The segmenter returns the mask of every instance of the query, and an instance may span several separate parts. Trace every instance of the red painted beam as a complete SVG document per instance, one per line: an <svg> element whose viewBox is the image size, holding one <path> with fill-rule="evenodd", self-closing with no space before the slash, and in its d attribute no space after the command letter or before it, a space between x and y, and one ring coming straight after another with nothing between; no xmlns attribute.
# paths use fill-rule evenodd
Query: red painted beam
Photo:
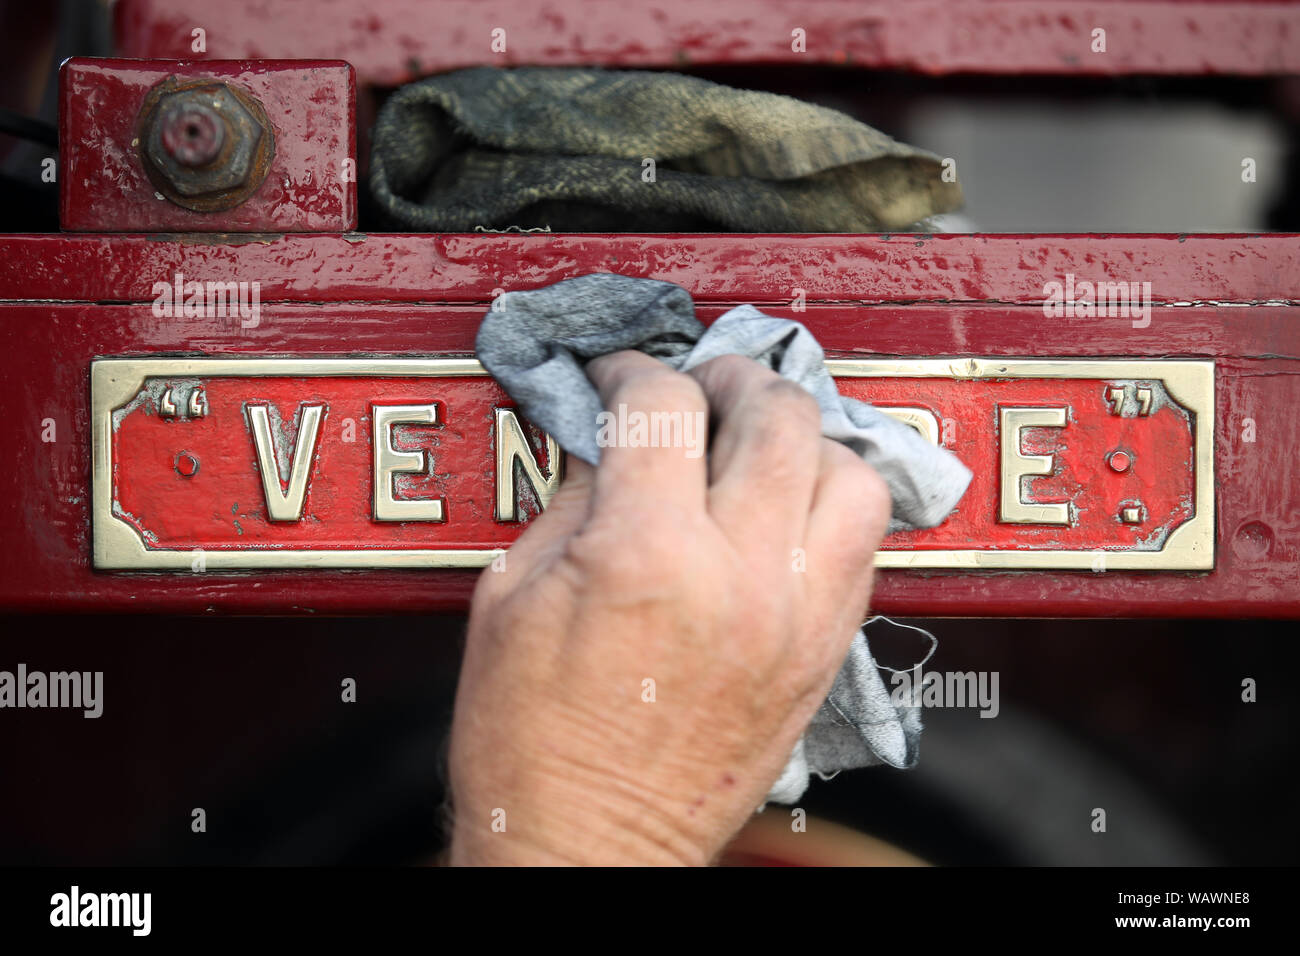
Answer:
<svg viewBox="0 0 1300 956"><path fill-rule="evenodd" d="M374 302L489 302L497 289L532 289L584 272L609 271L679 283L701 301L790 303L802 288L808 302L1043 303L1045 284L1066 277L1151 282L1151 300L1158 303L1300 303L1300 235L1268 235L800 235L356 234L348 235L269 235L238 238L176 235L7 236L0 240L0 300L32 299L151 302L155 281L170 281L176 272L202 279L226 278L260 282L262 301L364 300Z"/></svg>
<svg viewBox="0 0 1300 956"><path fill-rule="evenodd" d="M714 318L727 302L752 301L805 322L834 355L1195 358L1215 361L1216 567L1209 572L882 571L875 607L891 615L1300 617L1300 420L1288 411L1300 406L1300 240L1296 237L936 237L614 237L577 236L287 237L229 245L183 237L0 237L0 438L15 465L0 475L0 605L8 609L224 613L323 613L414 612L465 607L474 571L95 573L90 564L89 367L95 357L141 355L315 356L468 354L492 287L528 287L603 268L681 281L701 302L702 317ZM178 266L193 278L268 282L259 323L251 329L229 321L157 316L151 306L153 281L168 281ZM1128 318L1043 317L1042 286L1066 274L1153 282L1153 300L1197 304L1153 306L1149 323L1137 329ZM788 290L794 277L808 284L808 309L794 312ZM54 422L56 441L41 440L48 420Z"/></svg>
<svg viewBox="0 0 1300 956"><path fill-rule="evenodd" d="M207 0L121 0L116 6L116 41L121 55L139 57L315 57L348 60L365 84L396 85L426 74L479 65L596 65L625 68L663 68L723 64L828 64L929 73L1112 75L1133 74L1212 74L1271 75L1300 72L1300 6L1291 2L1182 2L1158 0L785 0L656 0L635 4L590 0L547 0L522 5L515 0L381 0L361 7L349 0L235 0L215 6ZM1094 52L1094 30L1105 30L1105 52ZM505 51L493 51L493 30L504 30ZM195 52L195 29L204 30L205 53ZM791 31L804 30L805 46L800 52Z"/></svg>

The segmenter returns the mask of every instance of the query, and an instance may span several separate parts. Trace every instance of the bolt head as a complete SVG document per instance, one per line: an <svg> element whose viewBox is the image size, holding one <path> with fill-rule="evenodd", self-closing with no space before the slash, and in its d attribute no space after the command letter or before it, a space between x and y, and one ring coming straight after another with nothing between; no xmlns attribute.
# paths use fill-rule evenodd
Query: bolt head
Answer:
<svg viewBox="0 0 1300 956"><path fill-rule="evenodd" d="M159 112L158 123L162 148L171 159L185 167L204 167L216 161L221 153L225 138L225 122L211 109L201 104L189 105L173 102Z"/></svg>
<svg viewBox="0 0 1300 956"><path fill-rule="evenodd" d="M141 151L154 182L171 201L200 210L226 208L244 200L260 185L268 171L274 138L260 106L250 95L237 93L224 83L212 80L170 90L164 83L151 94L142 110Z"/></svg>

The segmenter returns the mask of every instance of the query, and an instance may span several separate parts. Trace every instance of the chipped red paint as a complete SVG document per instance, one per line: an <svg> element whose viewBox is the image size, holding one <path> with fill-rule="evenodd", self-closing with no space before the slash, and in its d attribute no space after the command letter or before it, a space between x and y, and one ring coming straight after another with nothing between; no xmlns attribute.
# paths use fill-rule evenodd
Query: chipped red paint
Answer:
<svg viewBox="0 0 1300 956"><path fill-rule="evenodd" d="M355 77L349 64L335 61L164 61L72 58L64 63L60 76L60 223L64 230L85 232L176 231L199 232L342 232L356 227ZM274 134L274 154L263 182L249 198L232 208L200 213L169 202L149 179L137 145L144 133L138 115L149 91L169 77L181 79L212 78L256 99L265 110Z"/></svg>
<svg viewBox="0 0 1300 956"><path fill-rule="evenodd" d="M220 613L396 613L465 607L476 571L97 573L90 569L89 365L94 357L144 355L308 356L468 354L493 288L526 288L603 268L678 281L700 300L702 318L713 319L729 302L756 301L775 314L802 319L835 356L1183 357L1216 362L1216 567L1211 573L881 571L875 607L890 615L1295 617L1300 612L1300 419L1290 413L1300 403L1300 237L1233 237L815 237L301 236L218 244L185 237L25 236L0 238L0 437L14 465L0 473L0 605L8 609ZM1156 304L1142 329L1125 319L1043 318L1042 286L1067 274L1152 281ZM241 330L239 321L156 316L151 287L180 269L188 276L264 281L258 326ZM1097 440L1095 467L1118 494L1124 482L1149 480L1144 450L1115 438L1134 458L1128 475L1104 470L1105 441ZM208 457L189 445L170 449L199 455L198 482L207 474ZM795 284L807 289L807 311L790 308ZM41 440L52 422L55 441Z"/></svg>
<svg viewBox="0 0 1300 956"><path fill-rule="evenodd" d="M349 0L230 0L216 9L209 0L121 0L116 4L115 37L122 55L148 57L194 57L194 29L203 29L207 56L228 58L302 56L345 59L355 65L364 84L396 85L426 74L476 65L597 65L628 68L728 64L826 64L932 73L1069 74L1082 75L1222 73L1260 75L1300 72L1300 6L1292 2L1178 2L1174 0L800 0L657 0L634 4L592 0L549 0L521 5L517 0L385 0L362 7ZM1094 52L1093 30L1105 29L1105 52ZM505 30L505 51L492 50L493 30ZM798 50L795 29L804 30L804 49Z"/></svg>

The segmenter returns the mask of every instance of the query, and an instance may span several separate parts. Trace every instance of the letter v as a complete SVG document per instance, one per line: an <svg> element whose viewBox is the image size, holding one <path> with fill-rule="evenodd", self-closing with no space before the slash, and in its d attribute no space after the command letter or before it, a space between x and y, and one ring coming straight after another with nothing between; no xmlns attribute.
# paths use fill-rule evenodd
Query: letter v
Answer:
<svg viewBox="0 0 1300 956"><path fill-rule="evenodd" d="M279 462L271 432L267 406L250 404L247 408L256 447L269 518L273 521L297 521L301 519L313 452L315 447L323 405L302 406L296 446L290 466L287 494L281 487Z"/></svg>

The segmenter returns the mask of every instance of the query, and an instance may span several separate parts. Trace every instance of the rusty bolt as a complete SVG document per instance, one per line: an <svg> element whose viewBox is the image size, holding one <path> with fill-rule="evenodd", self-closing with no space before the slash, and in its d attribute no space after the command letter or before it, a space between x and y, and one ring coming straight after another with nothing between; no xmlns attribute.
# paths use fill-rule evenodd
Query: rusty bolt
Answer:
<svg viewBox="0 0 1300 956"><path fill-rule="evenodd" d="M273 153L274 137L263 109L254 97L218 81L200 80L179 84L171 77L149 93L140 113L140 148L150 179L171 202L198 211L212 211L234 207L252 195L265 179Z"/></svg>
<svg viewBox="0 0 1300 956"><path fill-rule="evenodd" d="M161 146L169 158L183 166L192 167L206 166L216 160L220 154L224 140L225 123L213 110L202 103L184 103L172 101L160 110L158 125L160 132Z"/></svg>

